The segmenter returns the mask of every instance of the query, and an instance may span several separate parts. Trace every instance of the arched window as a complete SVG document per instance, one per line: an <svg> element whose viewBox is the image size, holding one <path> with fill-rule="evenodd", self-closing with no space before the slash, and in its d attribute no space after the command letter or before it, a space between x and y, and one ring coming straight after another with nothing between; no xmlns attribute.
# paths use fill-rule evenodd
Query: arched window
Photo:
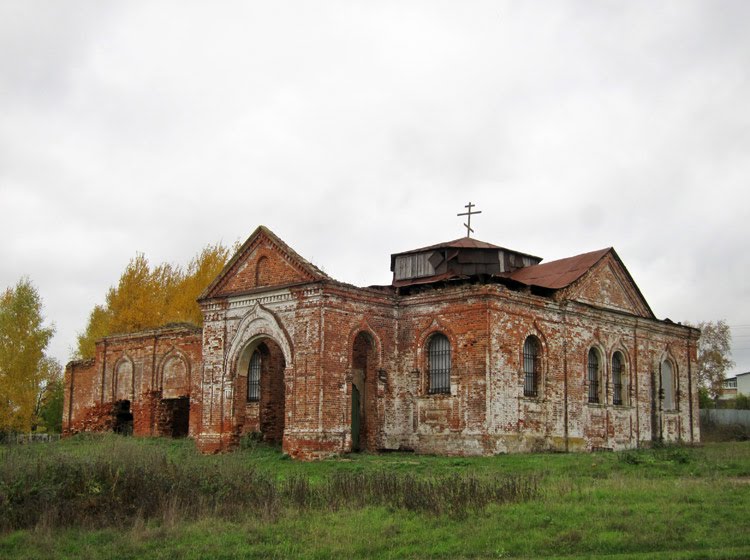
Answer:
<svg viewBox="0 0 750 560"><path fill-rule="evenodd" d="M661 363L661 388L662 406L663 410L675 410L675 398L674 375L672 365L670 361L666 360Z"/></svg>
<svg viewBox="0 0 750 560"><path fill-rule="evenodd" d="M600 403L601 372L598 353L594 348L590 348L588 355L588 362L587 366L588 372L588 403Z"/></svg>
<svg viewBox="0 0 750 560"><path fill-rule="evenodd" d="M428 355L429 393L450 393L450 375L451 367L450 344L448 339L444 334L437 333L430 338L428 345Z"/></svg>
<svg viewBox="0 0 750 560"><path fill-rule="evenodd" d="M114 401L125 400L132 400L133 396L134 380L134 370L133 363L128 357L124 357L115 365L114 386Z"/></svg>
<svg viewBox="0 0 750 560"><path fill-rule="evenodd" d="M261 353L259 349L256 349L253 353L248 366L248 386L247 399L251 402L256 402L260 400L260 384L261 362Z"/></svg>
<svg viewBox="0 0 750 560"><path fill-rule="evenodd" d="M625 393L624 390L625 384L623 383L624 375L624 362L622 354L619 352L615 352L612 357L612 373L613 395L613 405L621 405L626 404L624 397Z"/></svg>
<svg viewBox="0 0 750 560"><path fill-rule="evenodd" d="M189 383L188 364L184 357L178 353L174 353L167 358L162 367L162 384L162 398L167 399L179 398L189 394Z"/></svg>
<svg viewBox="0 0 750 560"><path fill-rule="evenodd" d="M528 336L524 344L523 352L524 388L524 396L531 397L537 397L540 373L540 344L537 338L533 336Z"/></svg>

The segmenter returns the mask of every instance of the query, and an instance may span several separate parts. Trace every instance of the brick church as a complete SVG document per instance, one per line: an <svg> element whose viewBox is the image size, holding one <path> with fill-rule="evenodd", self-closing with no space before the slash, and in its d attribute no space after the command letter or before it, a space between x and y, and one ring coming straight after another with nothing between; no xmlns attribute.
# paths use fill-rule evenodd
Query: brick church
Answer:
<svg viewBox="0 0 750 560"><path fill-rule="evenodd" d="M141 435L190 436L204 453L230 450L249 433L280 444L291 457L309 459L356 451L411 450L420 453L475 455L544 450L575 451L636 448L657 441L699 441L696 369L697 330L656 317L614 249L608 248L546 263L539 258L468 237L391 255L392 284L360 288L335 280L303 258L266 227L259 226L200 297L204 327L180 324L146 332L109 336L97 342L95 359L68 363L65 376L64 432L117 431Z"/></svg>

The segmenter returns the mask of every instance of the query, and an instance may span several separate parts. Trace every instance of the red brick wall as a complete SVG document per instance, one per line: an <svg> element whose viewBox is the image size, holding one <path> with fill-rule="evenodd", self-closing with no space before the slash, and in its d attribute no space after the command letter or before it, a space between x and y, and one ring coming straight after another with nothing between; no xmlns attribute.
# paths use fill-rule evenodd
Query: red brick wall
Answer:
<svg viewBox="0 0 750 560"><path fill-rule="evenodd" d="M70 434L84 430L86 425L84 421L87 414L87 410L95 405L97 401L95 397L97 389L97 362L94 359L68 363L65 370L64 379L64 403L62 428L64 434Z"/></svg>
<svg viewBox="0 0 750 560"><path fill-rule="evenodd" d="M74 433L80 431L108 431L112 429L111 412L117 400L129 399L133 418L133 434L138 435L158 435L165 430L158 427L158 412L162 395L163 374L165 364L168 370L167 379L172 393L193 397L193 388L201 385L202 351L200 329L179 326L128 335L112 336L97 342L96 357L93 362L71 362L66 369L66 383L64 425L64 433ZM179 358L184 376L176 382L168 377L175 358ZM122 383L116 384L118 370L129 372L125 390ZM200 426L194 422L190 425L192 434L200 430ZM192 406L200 407L200 395L196 395Z"/></svg>
<svg viewBox="0 0 750 560"><path fill-rule="evenodd" d="M239 257L231 269L213 292L213 297L245 292L261 287L288 284L313 280L311 275L283 253L272 240L265 236L261 235L254 240Z"/></svg>
<svg viewBox="0 0 750 560"><path fill-rule="evenodd" d="M647 319L620 315L571 302L566 304L496 285L465 285L399 297L392 295L331 284L314 289L295 289L262 303L262 296L214 314L206 336L216 350L216 379L225 379L210 394L246 390L241 379L233 383L233 372L222 373L225 354L244 314L255 305L265 306L280 336L288 336L293 357L285 372L286 397L284 450L296 457L313 458L351 450L351 386L360 371L365 371L363 447L367 449L407 449L446 454L474 454L551 449L629 448L651 441L655 434L651 374L658 365L659 353L669 348L679 371L681 405L678 412L656 414L659 438L691 440L691 420L687 390L688 354L694 364L694 347L688 352L688 338L695 335L681 327ZM427 394L426 339L437 330L449 338L452 351L451 393L447 396ZM539 395L535 398L523 397L522 347L528 335L535 335L542 343L542 366ZM603 403L587 403L586 355L593 344L602 352ZM612 405L611 358L615 350L625 355L629 397L623 405ZM219 448L233 430L232 412L214 401L214 417L223 421L208 428L203 448ZM692 439L697 440L697 406L693 405ZM372 350L357 337L362 331L372 340Z"/></svg>
<svg viewBox="0 0 750 560"><path fill-rule="evenodd" d="M600 307L622 311L633 314L645 316L650 315L650 311L635 287L630 281L626 271L613 255L609 253L597 264L595 268L567 289L563 290L559 297L570 299L594 305Z"/></svg>

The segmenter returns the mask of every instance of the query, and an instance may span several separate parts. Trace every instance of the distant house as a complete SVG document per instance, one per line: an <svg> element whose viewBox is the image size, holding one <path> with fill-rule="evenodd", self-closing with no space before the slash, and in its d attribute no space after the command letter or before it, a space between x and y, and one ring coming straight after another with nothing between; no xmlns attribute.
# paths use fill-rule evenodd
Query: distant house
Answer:
<svg viewBox="0 0 750 560"><path fill-rule="evenodd" d="M719 398L723 400L732 399L740 395L750 395L750 372L745 372L724 380Z"/></svg>
<svg viewBox="0 0 750 560"><path fill-rule="evenodd" d="M718 397L721 400L726 400L735 398L737 395L737 377L727 378L723 381L721 391Z"/></svg>

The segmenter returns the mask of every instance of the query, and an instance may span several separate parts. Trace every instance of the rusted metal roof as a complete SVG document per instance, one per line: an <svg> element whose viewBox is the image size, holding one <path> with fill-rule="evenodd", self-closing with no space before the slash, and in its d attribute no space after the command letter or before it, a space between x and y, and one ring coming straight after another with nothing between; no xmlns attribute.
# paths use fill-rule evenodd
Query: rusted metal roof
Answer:
<svg viewBox="0 0 750 560"><path fill-rule="evenodd" d="M553 289L559 289L567 287L581 277L613 249L608 248L558 260L519 269L510 274L509 278L527 285Z"/></svg>
<svg viewBox="0 0 750 560"><path fill-rule="evenodd" d="M503 249L501 247L469 237L465 237L454 240L407 251L396 253L397 255L408 254L443 248L460 248L483 249Z"/></svg>

